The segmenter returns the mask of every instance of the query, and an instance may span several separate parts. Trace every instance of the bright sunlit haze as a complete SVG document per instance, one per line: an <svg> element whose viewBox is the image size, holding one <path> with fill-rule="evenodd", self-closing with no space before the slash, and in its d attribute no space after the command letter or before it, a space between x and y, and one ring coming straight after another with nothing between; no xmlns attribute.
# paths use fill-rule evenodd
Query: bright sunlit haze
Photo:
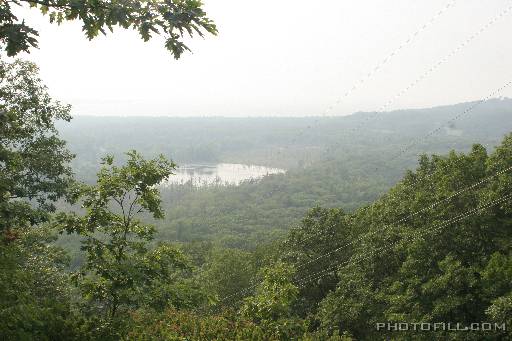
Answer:
<svg viewBox="0 0 512 341"><path fill-rule="evenodd" d="M375 111L379 109L509 6L509 1L455 1L437 0L425 2L397 1L347 1L325 0L313 3L305 1L249 1L205 0L205 10L218 26L219 36L206 35L204 39L196 38L187 40L194 53L186 53L177 62L164 47L163 39L157 36L147 43L142 42L136 32L116 29L114 33L88 41L84 38L79 22L63 23L64 28L52 25L37 10L21 9L17 13L39 32L39 49L21 57L37 61L43 79L54 97L73 105L73 115L202 116L291 116L346 115L358 111ZM512 47L508 42L508 34L512 28L511 14L507 13L447 60L405 94L396 99L386 110L435 106L481 99L508 81L511 75L502 70L511 70ZM362 79L418 30L419 34L346 98L342 96ZM506 89L499 95L512 96L512 89ZM330 112L325 111L339 100Z"/></svg>

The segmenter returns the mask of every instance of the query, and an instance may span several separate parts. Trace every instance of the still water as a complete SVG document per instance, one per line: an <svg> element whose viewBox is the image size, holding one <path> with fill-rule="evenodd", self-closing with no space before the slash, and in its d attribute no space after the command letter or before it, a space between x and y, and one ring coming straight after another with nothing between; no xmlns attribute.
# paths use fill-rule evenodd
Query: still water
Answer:
<svg viewBox="0 0 512 341"><path fill-rule="evenodd" d="M175 171L175 175L170 176L167 184L180 184L191 183L196 186L203 186L215 184L230 185L239 185L242 181L252 179L259 179L267 175L285 173L284 169L266 167L264 166L237 164L222 163L210 165L182 165Z"/></svg>

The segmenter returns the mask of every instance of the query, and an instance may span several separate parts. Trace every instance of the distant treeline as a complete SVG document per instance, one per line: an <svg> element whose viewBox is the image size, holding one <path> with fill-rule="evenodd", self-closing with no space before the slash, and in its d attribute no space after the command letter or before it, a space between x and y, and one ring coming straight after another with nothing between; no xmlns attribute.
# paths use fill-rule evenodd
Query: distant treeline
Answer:
<svg viewBox="0 0 512 341"><path fill-rule="evenodd" d="M491 149L512 126L512 99L496 99L480 104L475 102L425 109L395 111L387 113L357 113L348 117L304 118L177 118L155 117L77 117L70 124L62 125L60 130L77 156L73 165L78 177L84 179L94 179L100 156L110 152L122 159L124 151L133 148L148 156L154 156L161 152L179 162L230 162L286 167L288 171L286 175L274 175L257 182L249 181L239 186L216 186L199 189L188 186L176 186L161 189L166 216L165 220L155 222L159 231L157 239L185 242L211 240L226 246L247 249L281 236L313 206L340 207L349 212L378 198L399 180L406 169L416 167L418 156L423 153L444 153L450 150L468 151L476 140Z"/></svg>
<svg viewBox="0 0 512 341"><path fill-rule="evenodd" d="M77 155L74 164L78 177L93 179L101 157L108 153L121 157L125 151L135 149L150 157L161 153L178 163L225 162L257 164L285 168L305 167L325 158L333 158L346 154L351 157L362 157L370 151L398 152L404 145L434 129L442 127L435 137L421 141L402 158L411 164L419 153L446 152L451 148L467 150L474 141L496 144L503 135L512 129L512 99L494 99L481 104L474 102L424 109L404 110L382 113L358 113L343 117L229 118L111 117L80 116L74 118L70 124L58 124L58 128L71 151ZM457 116L461 117L451 122L447 121Z"/></svg>

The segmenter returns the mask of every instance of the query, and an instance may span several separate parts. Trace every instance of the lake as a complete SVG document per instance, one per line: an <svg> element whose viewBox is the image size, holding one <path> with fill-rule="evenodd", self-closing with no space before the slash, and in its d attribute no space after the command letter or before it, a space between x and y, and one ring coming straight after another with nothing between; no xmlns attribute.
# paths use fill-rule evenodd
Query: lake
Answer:
<svg viewBox="0 0 512 341"><path fill-rule="evenodd" d="M239 185L242 181L252 179L259 179L267 175L276 174L281 174L287 172L283 169L266 167L264 166L239 164L221 163L210 165L196 165L190 164L186 165L182 165L175 171L175 175L170 176L167 184L183 184L189 182L196 186L203 186L215 184L228 185Z"/></svg>

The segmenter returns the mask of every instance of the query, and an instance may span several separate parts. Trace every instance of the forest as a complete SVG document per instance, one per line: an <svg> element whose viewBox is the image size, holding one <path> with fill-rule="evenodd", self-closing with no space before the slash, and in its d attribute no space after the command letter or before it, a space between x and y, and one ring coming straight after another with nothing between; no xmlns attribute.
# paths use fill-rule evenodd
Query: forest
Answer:
<svg viewBox="0 0 512 341"><path fill-rule="evenodd" d="M284 237L290 227L299 222L309 209L315 207L340 207L349 212L374 201L399 181L406 169L416 167L419 154L446 154L452 149L461 152L469 152L474 142L478 142L490 149L499 144L502 137L512 130L512 123L509 118L512 105L511 99L493 99L484 103L472 102L433 108L387 112L376 121L369 121L363 130L354 132L372 113L358 113L345 117L319 119L315 118L157 118L76 117L71 124L58 124L59 130L75 157L72 163L77 179L93 183L102 156L106 150L122 160L128 150L144 151L145 156L154 157L161 153L178 164L203 163L253 163L287 169L286 174L271 175L256 182L251 181L235 186L209 186L198 188L186 184L160 188L166 215L164 219L152 222L159 230L157 238L186 242L211 240L225 246L249 250L261 243ZM471 107L475 107L463 117L450 122L455 116ZM417 139L440 127L433 137L422 140ZM200 148L204 154L192 153L190 148ZM113 132L111 126L121 127Z"/></svg>
<svg viewBox="0 0 512 341"><path fill-rule="evenodd" d="M496 98L428 108L380 112L361 112L342 117L179 118L175 117L72 117L72 107L52 98L35 63L14 57L37 46L37 32L10 12L15 1L0 3L0 45L8 56L0 57L0 339L5 340L368 340L509 340L512 333L512 99ZM80 20L89 39L115 26L136 29L144 41L158 31L165 36L165 46L176 59L189 49L182 39L184 34L217 34L216 27L206 16L199 1L170 1L141 7L138 1L115 2L61 1L30 2L54 21ZM165 185L184 165L213 164L230 163L283 168L285 172L246 179L236 184L215 183L202 186L189 182Z"/></svg>

